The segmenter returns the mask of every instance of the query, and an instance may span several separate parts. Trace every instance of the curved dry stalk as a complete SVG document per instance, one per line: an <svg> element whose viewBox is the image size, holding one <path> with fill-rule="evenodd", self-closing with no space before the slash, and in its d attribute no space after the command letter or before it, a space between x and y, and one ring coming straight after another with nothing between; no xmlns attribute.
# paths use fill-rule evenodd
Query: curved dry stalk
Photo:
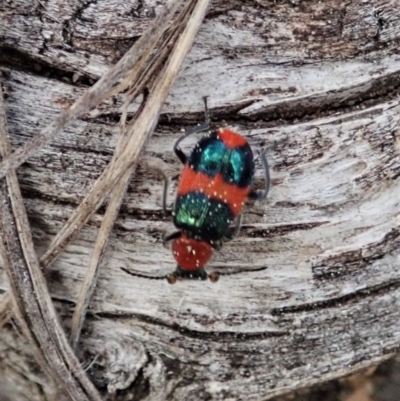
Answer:
<svg viewBox="0 0 400 401"><path fill-rule="evenodd" d="M171 57L165 69L165 75L163 81L159 80L152 89L145 107L140 115L131 128L136 135L130 138L126 146L118 159L113 161L106 167L101 175L96 181L87 195L66 223L53 240L49 247L40 260L42 264L46 266L50 264L67 245L75 238L79 231L108 195L118 180L120 180L127 169L137 164L138 158L141 152L156 124L161 108L158 99L166 96L170 87L170 81L176 74L180 67L182 61L178 54L175 58ZM195 14L200 12L196 9L191 18L191 21L197 19L197 25L188 25L185 31L189 29L197 32L198 26L201 20ZM189 35L184 32L175 48L179 46L186 47L186 42ZM205 0L201 0L199 4L205 10L209 2Z"/></svg>
<svg viewBox="0 0 400 401"><path fill-rule="evenodd" d="M179 18L173 18L175 12L182 4L185 0L170 0L150 27L114 67L113 67L92 87L87 90L84 95L65 111L51 124L43 130L35 137L20 148L10 157L5 159L0 165L0 179L3 166L5 174L12 167L18 166L17 160L21 152L22 162L38 149L49 141L53 135L60 131L90 109L100 102L113 94L117 93L116 88L120 91L130 85L134 87L143 87L147 82L142 79L151 64L150 59L157 57L157 53L153 55L154 49L167 44L170 34L164 40L162 37L165 32L171 25L171 20L179 24ZM0 322L7 322L7 310L9 307L9 298L7 295L0 305ZM46 268L54 259L41 257L40 261L41 267ZM58 255L61 251L57 249L53 249L54 255ZM85 220L80 227L87 223ZM117 82L122 79L121 85Z"/></svg>
<svg viewBox="0 0 400 401"><path fill-rule="evenodd" d="M76 401L101 401L102 398L83 370L69 344L59 321L38 262L33 243L29 224L15 171L11 171L7 177L0 183L0 223L2 238L0 242L0 252L3 259L10 283L13 307L19 324L34 349L37 358L47 375ZM0 153L3 158L11 154L11 147L6 130L6 122L1 85L0 86Z"/></svg>
<svg viewBox="0 0 400 401"><path fill-rule="evenodd" d="M171 52L166 46L152 66L160 65L168 51L168 57L165 67L155 80L151 94L138 114L138 118L146 119L149 108L159 110L153 116L154 120L148 120L149 127L143 133L142 148L153 131L150 126L155 127L162 105L176 77L180 67L192 45L194 38L207 10L209 0L193 0L186 4L185 8L177 19L178 23L173 36L175 44ZM71 336L71 343L73 347L77 345L88 305L96 283L101 259L104 254L106 245L117 217L124 196L132 174L136 167L137 159L142 149L141 147L136 154L136 159L133 159L112 191L110 198L94 248L79 296L72 321ZM134 99L133 93L125 103L121 121L121 131L114 158L118 160L118 156L122 154L126 146L132 146L132 143L142 132L136 129L136 121L130 124L125 135L125 127L126 111L129 104ZM66 239L72 239L76 232ZM155 68L150 68L149 73L151 74ZM163 92L158 92L159 87L163 88ZM139 91L135 87L134 94Z"/></svg>
<svg viewBox="0 0 400 401"><path fill-rule="evenodd" d="M10 299L7 293L6 293L0 302L0 329L8 322L11 316L11 312L9 307L10 305Z"/></svg>
<svg viewBox="0 0 400 401"><path fill-rule="evenodd" d="M60 114L56 120L42 130L34 137L3 160L0 165L0 178L2 178L13 169L15 169L28 159L36 152L43 147L58 133L69 125L75 120L83 115L112 94L114 86L118 86L119 90L123 90L123 85L118 85L118 82L129 77L129 82L135 79L135 74L138 73L135 66L143 56L147 55L154 49L155 45L168 26L175 12L184 0L168 0L164 7L147 32L132 46L115 66L114 66L90 88L72 105Z"/></svg>

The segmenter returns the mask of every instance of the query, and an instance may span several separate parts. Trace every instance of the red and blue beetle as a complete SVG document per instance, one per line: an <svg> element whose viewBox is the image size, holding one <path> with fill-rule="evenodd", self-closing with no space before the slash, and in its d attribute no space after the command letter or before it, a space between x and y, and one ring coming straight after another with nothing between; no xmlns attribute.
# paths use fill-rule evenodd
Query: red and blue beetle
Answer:
<svg viewBox="0 0 400 401"><path fill-rule="evenodd" d="M262 193L251 189L254 177L254 159L252 150L244 137L228 129L222 128L210 132L210 124L206 98L204 98L206 114L206 119L205 123L190 130L177 140L174 146L174 153L184 165L179 184L174 209L172 213L174 225L180 230L164 238L164 242L172 240L172 252L178 266L174 272L162 277L150 277L137 274L122 268L126 272L133 275L151 278L166 278L170 284L175 283L179 279L209 279L216 282L222 273L215 273L207 274L204 267L211 257L214 249L220 249L223 242L232 239L238 232L240 228L242 209L247 199L257 200L265 198L269 192L270 182L269 168L266 157L265 150L261 155L265 176L265 188ZM198 141L188 157L179 146L182 140L189 136L202 132L208 133ZM164 185L163 208L166 213L166 197L167 185ZM235 222L234 227L230 225Z"/></svg>

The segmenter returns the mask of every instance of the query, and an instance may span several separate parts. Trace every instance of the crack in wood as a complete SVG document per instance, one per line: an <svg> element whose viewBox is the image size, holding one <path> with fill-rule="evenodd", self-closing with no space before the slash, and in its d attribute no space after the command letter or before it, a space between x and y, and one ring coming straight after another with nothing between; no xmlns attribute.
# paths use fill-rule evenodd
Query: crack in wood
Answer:
<svg viewBox="0 0 400 401"><path fill-rule="evenodd" d="M258 339L263 339L281 337L287 336L290 333L286 331L265 331L249 333L244 332L224 331L203 331L186 328L177 323L170 324L162 320L145 315L136 313L122 312L112 313L114 312L88 312L94 317L101 317L109 319L128 320L136 320L148 324L166 328L183 336L195 339L208 340L219 343L223 343L229 340L237 342L245 342L251 339L257 340ZM177 340L171 339L172 343Z"/></svg>
<svg viewBox="0 0 400 401"><path fill-rule="evenodd" d="M243 225L241 229L241 234L244 233L246 238L269 238L282 236L296 231L310 230L316 227L318 227L329 223L329 221L318 221L317 222L297 223L283 224L267 227L269 228L261 229L255 227L250 224Z"/></svg>
<svg viewBox="0 0 400 401"><path fill-rule="evenodd" d="M270 310L271 316L281 316L287 314L293 314L301 312L315 311L333 308L342 307L347 304L353 304L363 299L389 293L398 290L400 287L400 279L394 279L392 280L378 285L370 286L364 289L357 290L351 293L341 296L322 301L316 301L293 306L286 306L279 308L275 308Z"/></svg>
<svg viewBox="0 0 400 401"><path fill-rule="evenodd" d="M400 228L392 228L389 232L385 234L382 240L370 243L364 246L359 249L349 250L322 258L313 264L312 269L314 279L321 280L331 280L353 274L359 269L363 269L374 261L379 260L388 255L398 250L400 246Z"/></svg>

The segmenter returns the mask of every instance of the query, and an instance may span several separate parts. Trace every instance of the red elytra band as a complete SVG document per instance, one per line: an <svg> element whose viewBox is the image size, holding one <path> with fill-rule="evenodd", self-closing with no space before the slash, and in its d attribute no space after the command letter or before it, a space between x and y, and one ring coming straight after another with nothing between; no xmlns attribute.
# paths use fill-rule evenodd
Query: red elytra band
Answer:
<svg viewBox="0 0 400 401"><path fill-rule="evenodd" d="M218 200L228 204L234 216L237 216L240 212L250 190L249 186L245 188L239 188L238 186L224 182L222 175L218 173L216 177L210 178L207 174L200 172L193 171L188 165L185 165L182 174L180 183L178 189L177 195L182 196L187 194L190 192L195 191L204 193L208 198Z"/></svg>

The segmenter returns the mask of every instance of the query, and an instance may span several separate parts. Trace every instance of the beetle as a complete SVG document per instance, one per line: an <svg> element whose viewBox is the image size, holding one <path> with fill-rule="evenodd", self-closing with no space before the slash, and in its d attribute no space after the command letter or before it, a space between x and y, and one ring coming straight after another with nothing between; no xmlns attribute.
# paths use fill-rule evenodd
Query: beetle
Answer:
<svg viewBox="0 0 400 401"><path fill-rule="evenodd" d="M241 135L225 128L210 131L210 121L206 98L204 98L205 108L205 123L190 130L178 139L173 148L174 152L184 166L180 179L172 215L174 224L179 230L164 238L164 242L172 241L171 247L173 255L177 263L177 267L174 272L160 278L167 278L169 283L174 283L179 279L197 279L217 281L221 273L215 273L207 274L204 267L212 256L214 249L220 249L224 241L231 240L239 231L242 216L241 212L247 199L256 200L264 199L268 194L270 186L270 178L269 169L265 150L261 155L265 176L265 188L262 193L251 188L254 177L254 158L253 153L246 139ZM179 144L188 136L206 131L207 133L197 143L188 157L181 149ZM167 181L164 182L163 209L167 212L166 202L167 186ZM139 275L123 269L130 274ZM235 225L230 227L235 220Z"/></svg>

